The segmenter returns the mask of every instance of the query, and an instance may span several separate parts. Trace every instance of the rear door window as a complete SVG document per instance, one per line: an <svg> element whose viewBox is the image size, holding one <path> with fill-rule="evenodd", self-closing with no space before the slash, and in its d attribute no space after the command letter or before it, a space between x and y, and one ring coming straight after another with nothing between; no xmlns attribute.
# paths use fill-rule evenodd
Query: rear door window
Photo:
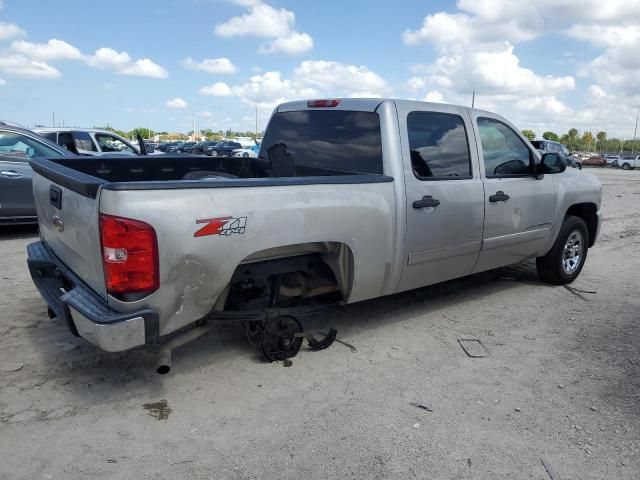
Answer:
<svg viewBox="0 0 640 480"><path fill-rule="evenodd" d="M309 175L313 169L320 175L323 170L339 173L366 173L383 174L383 167L380 124L378 113L342 110L303 110L297 111L275 113L270 121L260 149L260 156L268 160L273 165L275 159L286 158L286 162L292 165L296 175L300 175L300 167L306 167L305 174Z"/></svg>
<svg viewBox="0 0 640 480"><path fill-rule="evenodd" d="M407 118L407 124L412 168L415 176L421 180L455 179L472 178L469 148L467 136L463 120L458 115L430 112L410 112Z"/></svg>
<svg viewBox="0 0 640 480"><path fill-rule="evenodd" d="M89 151L98 151L96 146L94 142L89 133L80 131L73 131L73 137L75 145L78 150Z"/></svg>

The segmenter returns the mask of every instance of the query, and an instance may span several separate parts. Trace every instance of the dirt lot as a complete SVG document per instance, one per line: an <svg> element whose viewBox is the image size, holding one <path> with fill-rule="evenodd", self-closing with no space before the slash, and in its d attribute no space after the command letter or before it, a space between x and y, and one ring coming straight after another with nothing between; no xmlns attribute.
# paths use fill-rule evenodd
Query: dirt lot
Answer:
<svg viewBox="0 0 640 480"><path fill-rule="evenodd" d="M237 479L346 478L549 479L541 458L563 479L640 479L640 336L638 283L640 226L640 171L594 170L604 184L604 224L599 243L592 250L574 291L540 284L531 263L352 306L318 320L338 329L340 338L357 348L355 352L340 343L323 352L302 351L287 369L282 363L265 364L248 345L240 328L227 325L175 353L173 371L165 377L154 373L154 358L142 351L105 355L81 339L73 337L59 320L50 320L25 268L25 245L36 238L35 229L3 229L0 238L0 479L141 478ZM480 338L491 354L485 358L468 358L458 344L457 337ZM431 413L409 404L414 401L432 408Z"/></svg>

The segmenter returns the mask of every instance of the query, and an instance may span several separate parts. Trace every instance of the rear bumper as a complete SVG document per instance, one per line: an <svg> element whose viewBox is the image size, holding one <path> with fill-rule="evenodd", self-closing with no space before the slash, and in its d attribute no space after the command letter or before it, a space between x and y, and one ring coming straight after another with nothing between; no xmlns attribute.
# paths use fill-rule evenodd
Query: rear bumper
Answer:
<svg viewBox="0 0 640 480"><path fill-rule="evenodd" d="M159 335L159 323L157 313L149 309L143 309L135 312L121 313L112 310L101 297L94 292L78 277L59 260L52 253L43 242L35 242L27 246L28 257L27 262L31 276L42 297L58 318L64 319L72 332L108 352L118 352L155 342Z"/></svg>

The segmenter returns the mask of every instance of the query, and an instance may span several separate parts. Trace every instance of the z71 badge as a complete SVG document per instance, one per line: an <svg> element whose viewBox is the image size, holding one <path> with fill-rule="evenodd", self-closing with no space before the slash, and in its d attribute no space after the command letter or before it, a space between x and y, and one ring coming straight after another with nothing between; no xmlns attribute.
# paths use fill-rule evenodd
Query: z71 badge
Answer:
<svg viewBox="0 0 640 480"><path fill-rule="evenodd" d="M219 218L203 219L196 220L196 224L206 224L194 233L194 237L199 237L203 236L216 235L229 236L233 234L244 234L247 217L217 217Z"/></svg>

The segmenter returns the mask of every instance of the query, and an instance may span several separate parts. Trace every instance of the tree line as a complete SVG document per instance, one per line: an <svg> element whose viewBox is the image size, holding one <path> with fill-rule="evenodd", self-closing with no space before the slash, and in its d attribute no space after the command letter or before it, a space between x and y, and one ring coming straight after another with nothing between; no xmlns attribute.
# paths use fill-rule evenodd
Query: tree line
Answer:
<svg viewBox="0 0 640 480"><path fill-rule="evenodd" d="M560 135L551 131L547 131L543 133L542 138L548 140L558 142L564 144L570 151L583 152L615 153L626 152L640 152L640 140L627 140L615 138L608 138L606 131L598 131L594 137L592 131L585 131L581 134L577 129L571 128L567 133ZM536 134L531 130L522 130L522 134L531 141L536 139Z"/></svg>

